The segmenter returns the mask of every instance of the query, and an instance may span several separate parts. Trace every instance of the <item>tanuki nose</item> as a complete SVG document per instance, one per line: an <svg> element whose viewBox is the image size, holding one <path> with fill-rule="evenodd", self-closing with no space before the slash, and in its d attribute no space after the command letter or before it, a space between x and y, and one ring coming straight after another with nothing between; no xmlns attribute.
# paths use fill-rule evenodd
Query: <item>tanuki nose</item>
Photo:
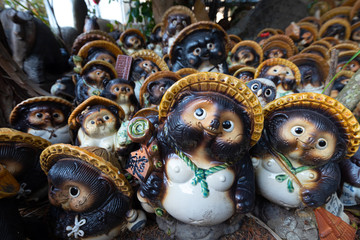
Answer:
<svg viewBox="0 0 360 240"><path fill-rule="evenodd" d="M213 119L210 124L210 128L211 127L215 129L218 129L220 125L220 123L218 119Z"/></svg>

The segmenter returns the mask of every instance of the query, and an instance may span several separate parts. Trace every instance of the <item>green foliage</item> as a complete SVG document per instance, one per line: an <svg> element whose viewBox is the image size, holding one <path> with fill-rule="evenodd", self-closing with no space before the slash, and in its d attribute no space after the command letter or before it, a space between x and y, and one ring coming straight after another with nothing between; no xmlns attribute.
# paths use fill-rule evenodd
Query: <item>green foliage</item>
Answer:
<svg viewBox="0 0 360 240"><path fill-rule="evenodd" d="M148 1L140 2L140 0L132 0L128 2L130 5L129 16L127 26L131 28L135 24L140 24L144 25L144 29L140 29L146 36L150 36L152 30L155 25L155 21L153 17L152 6L152 1Z"/></svg>
<svg viewBox="0 0 360 240"><path fill-rule="evenodd" d="M38 18L42 21L47 25L49 26L48 18L44 4L42 0L28 0L24 1L16 0L5 0L5 6L7 6L16 10L21 11L28 11L32 12L33 15Z"/></svg>

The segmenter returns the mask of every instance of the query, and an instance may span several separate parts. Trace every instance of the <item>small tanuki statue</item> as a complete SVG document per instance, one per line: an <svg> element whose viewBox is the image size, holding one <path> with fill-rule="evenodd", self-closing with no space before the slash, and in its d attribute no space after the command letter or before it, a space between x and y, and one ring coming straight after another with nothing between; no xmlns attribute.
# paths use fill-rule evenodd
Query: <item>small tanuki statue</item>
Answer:
<svg viewBox="0 0 360 240"><path fill-rule="evenodd" d="M182 68L193 68L201 72L213 72L228 73L228 66L226 61L230 46L230 41L228 36L221 26L215 23L207 21L202 21L193 24L183 29L176 38L170 50L169 56L172 64L172 71L175 72Z"/></svg>
<svg viewBox="0 0 360 240"><path fill-rule="evenodd" d="M41 137L53 143L71 143L71 138L68 124L67 126L68 119L73 109L72 103L59 97L49 96L42 96L40 97L35 97L24 100L15 106L10 115L9 120L12 127L20 131L32 134L32 135Z"/></svg>
<svg viewBox="0 0 360 240"><path fill-rule="evenodd" d="M115 137L120 127L125 115L123 109L115 102L109 99L98 96L92 96L75 108L69 118L68 122L70 129L74 131L76 137L75 144L81 147L94 146L105 148L108 152L114 152Z"/></svg>
<svg viewBox="0 0 360 240"><path fill-rule="evenodd" d="M167 90L159 107L159 127L154 128L149 120L145 118L134 118L130 121L128 132L133 141L141 142L147 157L143 158L138 154L129 159L129 168L141 181L138 197L144 208L150 212L155 212L158 216L157 220L160 228L181 239L204 239L210 235L215 239L223 235L235 231L240 225L241 214L251 211L253 207L255 195L253 169L248 153L249 148L260 138L263 125L262 109L260 103L254 94L237 78L223 74L209 73L203 73L193 74L181 79L175 83Z"/></svg>
<svg viewBox="0 0 360 240"><path fill-rule="evenodd" d="M283 207L277 212L288 211L294 223L282 223L278 226L269 226L285 235L290 232L296 230L290 228L290 224L297 224L298 235L299 239L307 238L301 222L315 222L315 216L317 222L319 235L335 234L338 239L344 239L348 232L344 230L340 238L336 233L345 226L349 227L351 234L354 229L341 219L348 220L341 208L336 193L340 183L340 169L338 164L346 158L352 156L358 149L360 142L360 126L356 119L350 111L334 99L325 95L317 93L298 93L279 98L268 104L264 109L264 130L261 139L251 150L252 159L256 175L257 189L263 197L276 205ZM295 217L295 208L304 212L303 216L311 216L304 221L304 217ZM270 220L265 218L265 222L270 222L277 218L274 209ZM313 231L317 231L316 226L312 225ZM307 227L310 233L312 223ZM335 225L336 229L331 229Z"/></svg>
<svg viewBox="0 0 360 240"><path fill-rule="evenodd" d="M301 81L301 74L299 68L295 64L290 61L286 59L280 58L272 58L264 61L258 66L255 73L254 78L265 78L273 81L276 86L277 93L276 98L278 98L290 94L294 93L297 87Z"/></svg>
<svg viewBox="0 0 360 240"><path fill-rule="evenodd" d="M145 48L145 44L146 40L145 36L137 29L128 29L122 33L119 39L118 43L121 47L123 51L126 55L129 55L135 52Z"/></svg>
<svg viewBox="0 0 360 240"><path fill-rule="evenodd" d="M76 75L75 98L74 103L78 105L90 97L95 95L98 96L102 93L106 84L112 79L117 78L117 73L114 67L109 63L105 61L101 60L94 60L87 63L81 70L80 74Z"/></svg>
<svg viewBox="0 0 360 240"><path fill-rule="evenodd" d="M81 148L76 146L65 144L54 144L44 150L41 155L41 167L48 177L48 194L50 205L49 217L53 235L57 239L96 239L111 240L118 236L124 231L127 226L126 219L131 221L135 210L130 210L133 191L125 176L112 164L105 149L93 147L94 148ZM142 223L138 222L138 227L144 226L145 219L142 219ZM132 230L136 230L130 226L128 226Z"/></svg>
<svg viewBox="0 0 360 240"><path fill-rule="evenodd" d="M179 6L174 6L168 9L164 14L162 20L161 32L162 32L163 55L168 54L173 43L175 39L182 29L196 22L197 22L195 15L190 9L184 6L178 5Z"/></svg>

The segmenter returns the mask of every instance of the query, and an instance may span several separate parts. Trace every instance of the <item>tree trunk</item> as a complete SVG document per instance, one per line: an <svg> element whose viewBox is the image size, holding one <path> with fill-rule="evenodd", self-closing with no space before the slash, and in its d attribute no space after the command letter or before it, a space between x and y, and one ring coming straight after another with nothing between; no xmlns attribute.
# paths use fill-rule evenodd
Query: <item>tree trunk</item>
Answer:
<svg viewBox="0 0 360 240"><path fill-rule="evenodd" d="M336 99L349 109L351 111L353 111L356 107L360 101L360 70L353 75L351 79L342 90L341 90Z"/></svg>
<svg viewBox="0 0 360 240"><path fill-rule="evenodd" d="M165 11L169 8L174 5L174 0L153 0L152 3L152 7L154 19L156 23L156 24L161 22L162 20L163 15Z"/></svg>

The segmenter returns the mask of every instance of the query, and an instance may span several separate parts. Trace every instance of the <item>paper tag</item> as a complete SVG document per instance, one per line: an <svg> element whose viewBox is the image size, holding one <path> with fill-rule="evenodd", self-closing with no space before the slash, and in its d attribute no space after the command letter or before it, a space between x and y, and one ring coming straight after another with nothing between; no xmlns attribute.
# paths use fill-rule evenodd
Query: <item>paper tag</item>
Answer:
<svg viewBox="0 0 360 240"><path fill-rule="evenodd" d="M342 214L344 207L343 203L341 202L339 198L338 198L336 193L333 193L331 197L330 201L328 201L325 205L326 210L330 212L331 213L336 216L340 216Z"/></svg>
<svg viewBox="0 0 360 240"><path fill-rule="evenodd" d="M342 189L342 194L340 197L340 199L345 206L353 206L358 204L356 201L356 194L359 190L359 188L352 186L345 182Z"/></svg>
<svg viewBox="0 0 360 240"><path fill-rule="evenodd" d="M118 55L115 67L115 69L118 75L118 78L129 80L129 76L131 68L132 61L132 57L131 56L123 55Z"/></svg>

